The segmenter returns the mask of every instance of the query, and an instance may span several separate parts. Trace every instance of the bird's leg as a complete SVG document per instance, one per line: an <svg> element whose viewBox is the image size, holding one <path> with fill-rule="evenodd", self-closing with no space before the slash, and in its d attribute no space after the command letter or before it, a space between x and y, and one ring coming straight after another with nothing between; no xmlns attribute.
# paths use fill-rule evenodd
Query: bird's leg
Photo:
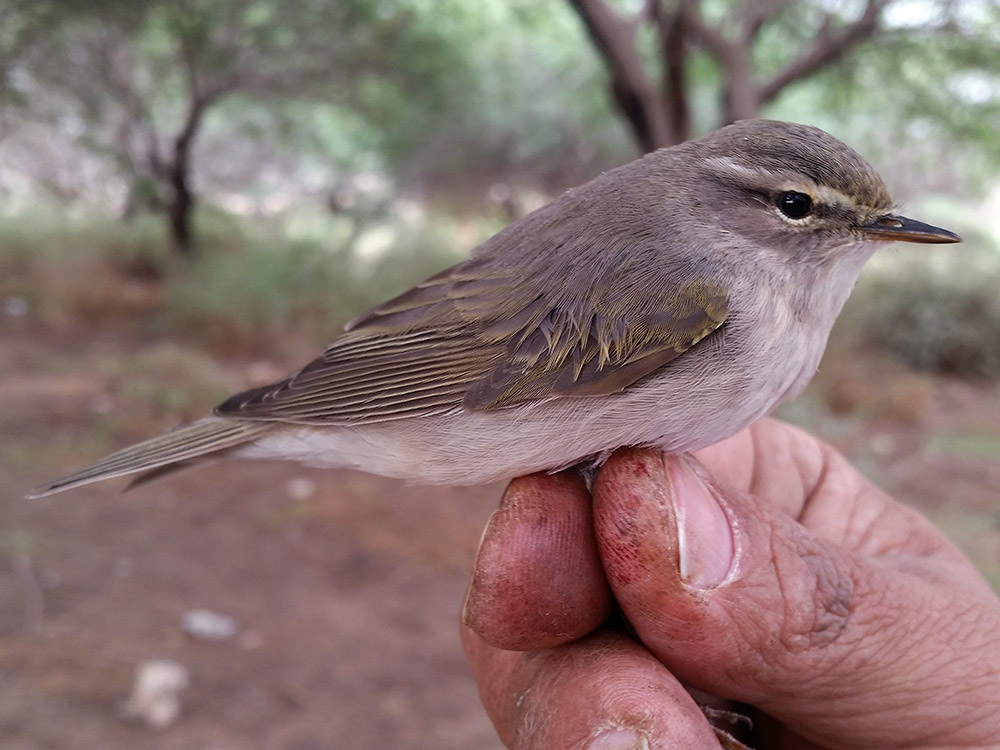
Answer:
<svg viewBox="0 0 1000 750"><path fill-rule="evenodd" d="M734 736L731 732L717 725L718 722L725 721L732 725L745 724L749 732L752 728L752 721L748 716L732 711L711 707L700 703L699 707L708 720L723 750L754 750Z"/></svg>
<svg viewBox="0 0 1000 750"><path fill-rule="evenodd" d="M590 455L573 465L585 483L588 492L592 490L598 471L609 458L614 451L612 448L599 453Z"/></svg>

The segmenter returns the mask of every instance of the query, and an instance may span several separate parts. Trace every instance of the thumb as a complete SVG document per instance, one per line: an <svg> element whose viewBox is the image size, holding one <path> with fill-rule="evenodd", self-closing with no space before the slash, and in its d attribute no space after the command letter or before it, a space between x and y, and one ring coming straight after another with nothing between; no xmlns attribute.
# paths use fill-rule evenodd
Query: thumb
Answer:
<svg viewBox="0 0 1000 750"><path fill-rule="evenodd" d="M822 529L809 529L779 509L780 505L716 483L693 458L635 449L618 452L602 471L594 488L594 519L602 561L615 596L643 644L683 682L702 691L755 705L801 736L825 747L910 747L928 739L973 742L998 728L971 721L964 689L994 685L1000 665L988 631L998 624L995 600L977 598L982 584L973 570L951 553L933 562L894 540L881 545L858 529L865 550L884 549L884 554L856 551L824 537ZM842 537L843 513L874 520L870 529L892 528L884 516L895 512L912 524L912 514L861 480L865 491L844 498L837 539ZM836 494L827 486L821 494L828 503ZM971 575L975 582L965 586L961 577ZM924 539L913 548L927 549Z"/></svg>

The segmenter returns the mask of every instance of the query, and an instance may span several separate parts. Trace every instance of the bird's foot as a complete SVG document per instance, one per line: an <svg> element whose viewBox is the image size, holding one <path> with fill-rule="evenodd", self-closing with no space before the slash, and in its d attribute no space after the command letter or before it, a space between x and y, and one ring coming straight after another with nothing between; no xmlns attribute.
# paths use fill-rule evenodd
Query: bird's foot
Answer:
<svg viewBox="0 0 1000 750"><path fill-rule="evenodd" d="M708 720L723 750L754 750L735 737L731 732L719 725L724 723L731 725L745 724L748 731L752 729L753 723L748 716L732 711L710 707L705 705L700 705L699 707Z"/></svg>

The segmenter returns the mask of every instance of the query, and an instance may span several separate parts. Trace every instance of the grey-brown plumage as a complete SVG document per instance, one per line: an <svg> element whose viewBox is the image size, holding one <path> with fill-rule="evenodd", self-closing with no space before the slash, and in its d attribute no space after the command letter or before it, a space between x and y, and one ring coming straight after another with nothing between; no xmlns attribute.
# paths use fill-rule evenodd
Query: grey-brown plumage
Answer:
<svg viewBox="0 0 1000 750"><path fill-rule="evenodd" d="M669 451L693 451L736 432L803 388L814 371L831 328L864 263L881 241L954 242L955 234L894 215L890 194L876 172L856 152L816 128L768 121L744 121L678 147L657 151L570 191L487 241L466 261L444 271L354 320L318 359L278 383L232 396L204 420L125 450L37 490L38 496L122 474L154 471L202 457L284 457L324 466L344 466L421 481L468 484L564 466L623 445L658 445Z"/></svg>

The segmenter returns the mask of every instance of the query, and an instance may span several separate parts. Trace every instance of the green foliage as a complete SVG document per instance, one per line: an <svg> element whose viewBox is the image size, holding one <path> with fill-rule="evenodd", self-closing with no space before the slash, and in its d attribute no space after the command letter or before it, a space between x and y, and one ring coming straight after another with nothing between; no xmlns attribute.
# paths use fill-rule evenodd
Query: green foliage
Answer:
<svg viewBox="0 0 1000 750"><path fill-rule="evenodd" d="M596 170L635 156L628 137L608 98L603 68L591 49L582 26L565 4L513 0L502 3L485 3L444 18L442 14L429 14L435 23L443 23L448 38L462 41L460 63L468 70L468 79L461 88L450 87L437 110L429 113L425 126L391 155L390 162L405 180L457 173L518 174L532 173L535 179L564 174L561 184L591 177Z"/></svg>
<svg viewBox="0 0 1000 750"><path fill-rule="evenodd" d="M610 104L605 71L581 23L566 2L429 0L231 0L139 0L127 3L107 0L11 0L0 9L0 65L6 73L0 107L10 122L46 128L43 149L29 138L21 146L21 160L6 158L19 133L0 141L0 159L8 170L26 163L27 179L10 183L0 171L0 191L23 200L25 184L77 204L160 210L170 199L169 152L195 100L210 101L195 142L190 183L201 198L246 217L323 215L334 194L374 176L387 185L388 200L402 193L424 197L435 187L478 204L496 181L560 188L635 155L621 120ZM898 197L907 198L906 186L949 187L974 175L991 179L1000 158L1000 56L995 55L1000 9L986 0L918 2L920 14L905 12L914 3L891 1L875 43L857 46L846 59L787 89L766 115L815 123L852 142L884 172ZM863 4L814 1L783 5L763 27L753 58L756 79L765 80L787 65L818 35L827 12L853 19ZM688 70L696 132L717 124L720 95L719 66L703 52L692 57ZM164 273L158 226L143 219L130 230L143 236L115 240L125 274ZM701 0L703 17L734 34L744 0ZM660 55L656 36L646 26L641 44L650 63ZM200 245L213 253L223 237L202 235ZM635 12L640 4L614 0L619 11ZM67 140L85 148L68 153L58 142Z"/></svg>
<svg viewBox="0 0 1000 750"><path fill-rule="evenodd" d="M843 60L818 72L807 81L785 90L768 112L768 116L810 122L833 132L857 147L878 166L899 197L905 197L907 186L919 185L923 189L979 189L993 181L1000 158L1000 64L996 50L1000 35L1000 6L990 0L968 0L958 3L928 1L924 3L890 2L874 44L859 45ZM759 62L767 70L788 46L788 40L814 31L807 2L789 6L791 25L785 21L766 30L767 43L760 45Z"/></svg>
<svg viewBox="0 0 1000 750"><path fill-rule="evenodd" d="M209 109L198 127L193 166L197 191L206 195L270 193L309 184L320 191L361 170L392 171L399 187L469 171L571 174L560 183L576 181L631 154L622 128L608 105L600 66L575 18L563 4L539 4L523 0L483 4L413 0L300 0L292 4L268 0L145 0L129 3L60 0L16 1L10 25L0 32L0 62L12 69L2 107L14 119L46 124L53 138L73 140L114 171L126 192L138 185L156 186L148 206L170 202L169 151L197 101ZM36 149L37 173L59 171Z"/></svg>

